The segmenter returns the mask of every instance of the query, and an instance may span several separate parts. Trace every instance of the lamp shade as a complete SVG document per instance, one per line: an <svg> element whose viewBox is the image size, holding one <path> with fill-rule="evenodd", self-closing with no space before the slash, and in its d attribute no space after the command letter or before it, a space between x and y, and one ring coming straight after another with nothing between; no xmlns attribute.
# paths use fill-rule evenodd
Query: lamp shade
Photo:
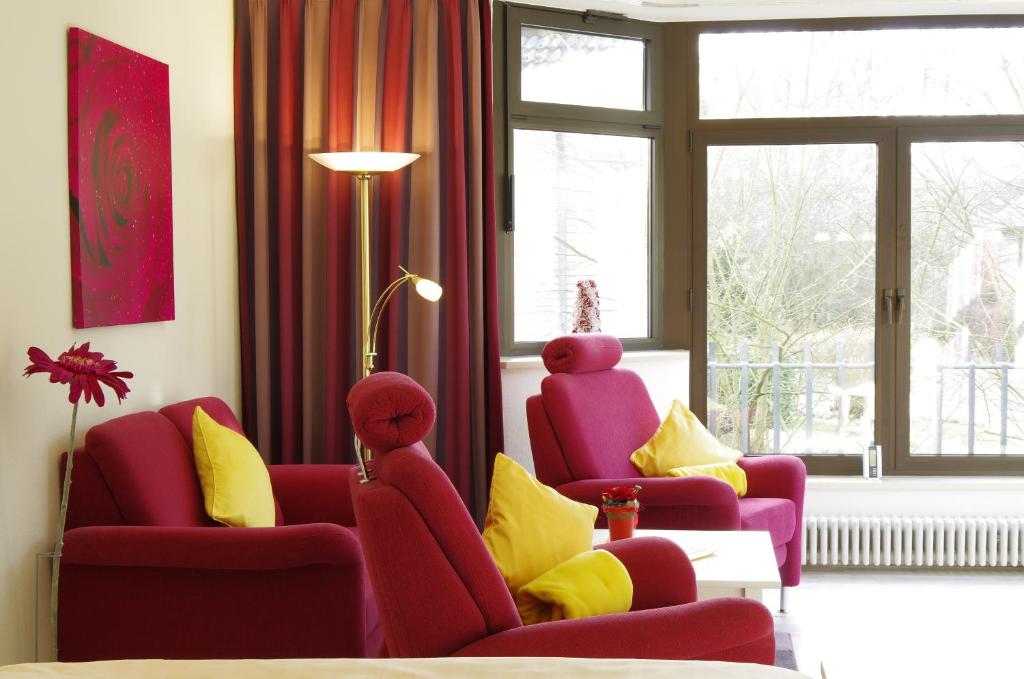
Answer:
<svg viewBox="0 0 1024 679"><path fill-rule="evenodd" d="M394 152L325 152L309 154L310 158L320 164L332 170L354 174L380 174L393 172L410 164L420 157L419 154Z"/></svg>
<svg viewBox="0 0 1024 679"><path fill-rule="evenodd" d="M431 302L437 302L441 297L443 293L442 287L437 283L432 280L413 275L414 286L418 294L425 299Z"/></svg>

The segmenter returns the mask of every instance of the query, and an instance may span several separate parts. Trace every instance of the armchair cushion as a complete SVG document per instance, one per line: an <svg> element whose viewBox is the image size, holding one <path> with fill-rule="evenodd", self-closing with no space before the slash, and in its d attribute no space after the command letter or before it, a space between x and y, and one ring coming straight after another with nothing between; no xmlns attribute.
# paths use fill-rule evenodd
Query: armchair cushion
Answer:
<svg viewBox="0 0 1024 679"><path fill-rule="evenodd" d="M393 372L375 373L375 380L362 380L354 385L347 398L347 404L356 434L365 445L378 453L383 453L418 442L424 438L433 427L436 417L436 408L432 399L423 387L404 374Z"/></svg>
<svg viewBox="0 0 1024 679"><path fill-rule="evenodd" d="M196 467L203 493L206 513L215 520L231 527L267 527L275 525L275 504L267 467L253 445L242 435L214 421L200 406L196 406L193 418L193 450Z"/></svg>
<svg viewBox="0 0 1024 679"><path fill-rule="evenodd" d="M523 623L528 625L555 620L584 618L629 611L632 605L633 585L629 573L621 561L608 551L596 549L591 551L583 552L550 569L522 587L514 598Z"/></svg>
<svg viewBox="0 0 1024 679"><path fill-rule="evenodd" d="M646 477L667 476L672 469L725 462L735 462L742 457L742 453L724 446L708 431L694 414L678 400L675 400L668 415L649 439L631 454L630 459L634 466Z"/></svg>
<svg viewBox="0 0 1024 679"><path fill-rule="evenodd" d="M792 538L796 527L795 520L796 515L794 505L791 500L783 498L744 498L739 504L742 530L756 530L769 532L774 546L785 545Z"/></svg>
<svg viewBox="0 0 1024 679"><path fill-rule="evenodd" d="M556 437L562 448L566 464L573 478L579 479L636 477L638 473L629 460L630 454L645 444L658 427L660 419L639 376L630 370L616 369L580 374L553 374L544 378L541 384L542 397Z"/></svg>
<svg viewBox="0 0 1024 679"><path fill-rule="evenodd" d="M562 336L548 342L542 350L542 360L549 373L579 373L600 371L612 368L620 361L623 351L621 343L616 337L599 333L587 333Z"/></svg>
<svg viewBox="0 0 1024 679"><path fill-rule="evenodd" d="M533 656L614 658L621 657L671 659L702 659L773 664L775 651L774 626L771 614L761 603L747 599L717 599L678 606L574 620L545 623L511 629L482 639L459 650L455 656L489 656L494 657Z"/></svg>
<svg viewBox="0 0 1024 679"><path fill-rule="evenodd" d="M629 573L633 586L633 597L631 610L644 610L695 602L697 598L696 580L692 564L682 548L666 538L647 536L609 542L594 548L604 550L616 556Z"/></svg>
<svg viewBox="0 0 1024 679"><path fill-rule="evenodd" d="M173 568L211 570L277 570L317 564L360 566L361 551L357 537L349 529L330 524L305 524L307 525L231 530L209 527L95 526L78 528L67 533L62 563L80 565L131 568Z"/></svg>
<svg viewBox="0 0 1024 679"><path fill-rule="evenodd" d="M154 412L139 412L110 420L92 427L85 436L85 445L99 470L126 523L136 525L165 526L211 526L215 523L207 516L191 450L170 420Z"/></svg>
<svg viewBox="0 0 1024 679"><path fill-rule="evenodd" d="M686 477L705 476L718 479L730 485L735 491L738 497L742 497L746 495L748 487L746 475L743 469L734 462L720 462L715 463L678 467L668 470L668 477Z"/></svg>
<svg viewBox="0 0 1024 679"><path fill-rule="evenodd" d="M484 521L483 540L513 596L525 585L544 573L575 556L591 549L594 523L597 517L597 509L593 506L568 499L535 479L522 467L500 452L495 458L489 507Z"/></svg>

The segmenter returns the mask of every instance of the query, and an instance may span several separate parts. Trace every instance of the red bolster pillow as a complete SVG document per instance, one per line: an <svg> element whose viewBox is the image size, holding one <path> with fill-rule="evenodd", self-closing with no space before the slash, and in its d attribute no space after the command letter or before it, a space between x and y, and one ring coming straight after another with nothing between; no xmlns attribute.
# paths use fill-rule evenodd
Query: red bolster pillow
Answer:
<svg viewBox="0 0 1024 679"><path fill-rule="evenodd" d="M435 404L426 390L407 375L394 372L382 372L372 374L356 383L350 391L346 401L356 434L369 449L381 454L392 450L419 442L427 435L433 426L436 418Z"/></svg>
<svg viewBox="0 0 1024 679"><path fill-rule="evenodd" d="M558 337L548 342L542 350L542 360L550 373L584 373L610 369L617 365L623 353L622 344L616 336L598 333L582 333Z"/></svg>

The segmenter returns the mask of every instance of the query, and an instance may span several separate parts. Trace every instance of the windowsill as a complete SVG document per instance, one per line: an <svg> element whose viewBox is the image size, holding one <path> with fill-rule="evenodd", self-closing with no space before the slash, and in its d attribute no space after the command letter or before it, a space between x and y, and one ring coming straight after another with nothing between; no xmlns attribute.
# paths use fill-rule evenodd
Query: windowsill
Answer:
<svg viewBox="0 0 1024 679"><path fill-rule="evenodd" d="M928 476L891 476L876 480L871 480L858 476L807 476L807 487L816 490L853 490L920 491L943 490L1024 490L1024 477L950 477Z"/></svg>
<svg viewBox="0 0 1024 679"><path fill-rule="evenodd" d="M662 361L676 361L689 355L688 350L658 350L628 351L624 352L619 364L648 363ZM520 356L500 357L500 369L504 371L513 370L523 370L543 368L543 362L539 354L529 356Z"/></svg>

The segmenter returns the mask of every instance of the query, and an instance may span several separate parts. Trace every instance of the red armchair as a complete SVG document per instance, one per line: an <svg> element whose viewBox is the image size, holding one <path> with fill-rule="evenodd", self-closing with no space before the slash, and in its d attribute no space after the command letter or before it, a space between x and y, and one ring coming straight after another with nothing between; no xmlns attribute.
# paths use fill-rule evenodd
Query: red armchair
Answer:
<svg viewBox="0 0 1024 679"><path fill-rule="evenodd" d="M743 599L721 599L695 603L696 589L692 567L686 555L670 541L655 538L637 539L604 546L621 558L634 580L633 612L523 626L510 594L457 492L419 440L433 427L435 412L430 396L410 378L396 373L379 373L362 380L349 392L348 405L358 435L376 454L370 465L372 480L362 484L354 473L351 478L353 499L369 574L374 586L389 654L393 657L476 656L550 656L679 659L706 659L773 664L775 647L772 616L760 603Z"/></svg>
<svg viewBox="0 0 1024 679"><path fill-rule="evenodd" d="M59 654L62 661L144 658L360 657L378 654L383 643L374 601L369 589L348 488L349 465L271 465L269 469L278 509L277 528L237 528L217 527L206 515L191 452L191 416L197 403L221 424L242 431L230 409L219 399L203 398L118 418L91 428L83 448L76 450L59 593Z"/></svg>
<svg viewBox="0 0 1024 679"><path fill-rule="evenodd" d="M802 461L790 456L746 457L738 462L747 474L748 494L739 500L731 486L717 479L702 477L678 478L643 478L628 458L653 435L661 420L640 377L634 372L616 367L623 353L618 338L601 334L578 334L558 338L547 343L541 355L550 373L541 383L541 393L527 399L528 428L537 478L570 498L600 506L600 492L610 486L641 483L644 510L640 521L645 528L709 530L765 530L771 534L783 587L799 585L801 569L801 529L806 471Z"/></svg>

